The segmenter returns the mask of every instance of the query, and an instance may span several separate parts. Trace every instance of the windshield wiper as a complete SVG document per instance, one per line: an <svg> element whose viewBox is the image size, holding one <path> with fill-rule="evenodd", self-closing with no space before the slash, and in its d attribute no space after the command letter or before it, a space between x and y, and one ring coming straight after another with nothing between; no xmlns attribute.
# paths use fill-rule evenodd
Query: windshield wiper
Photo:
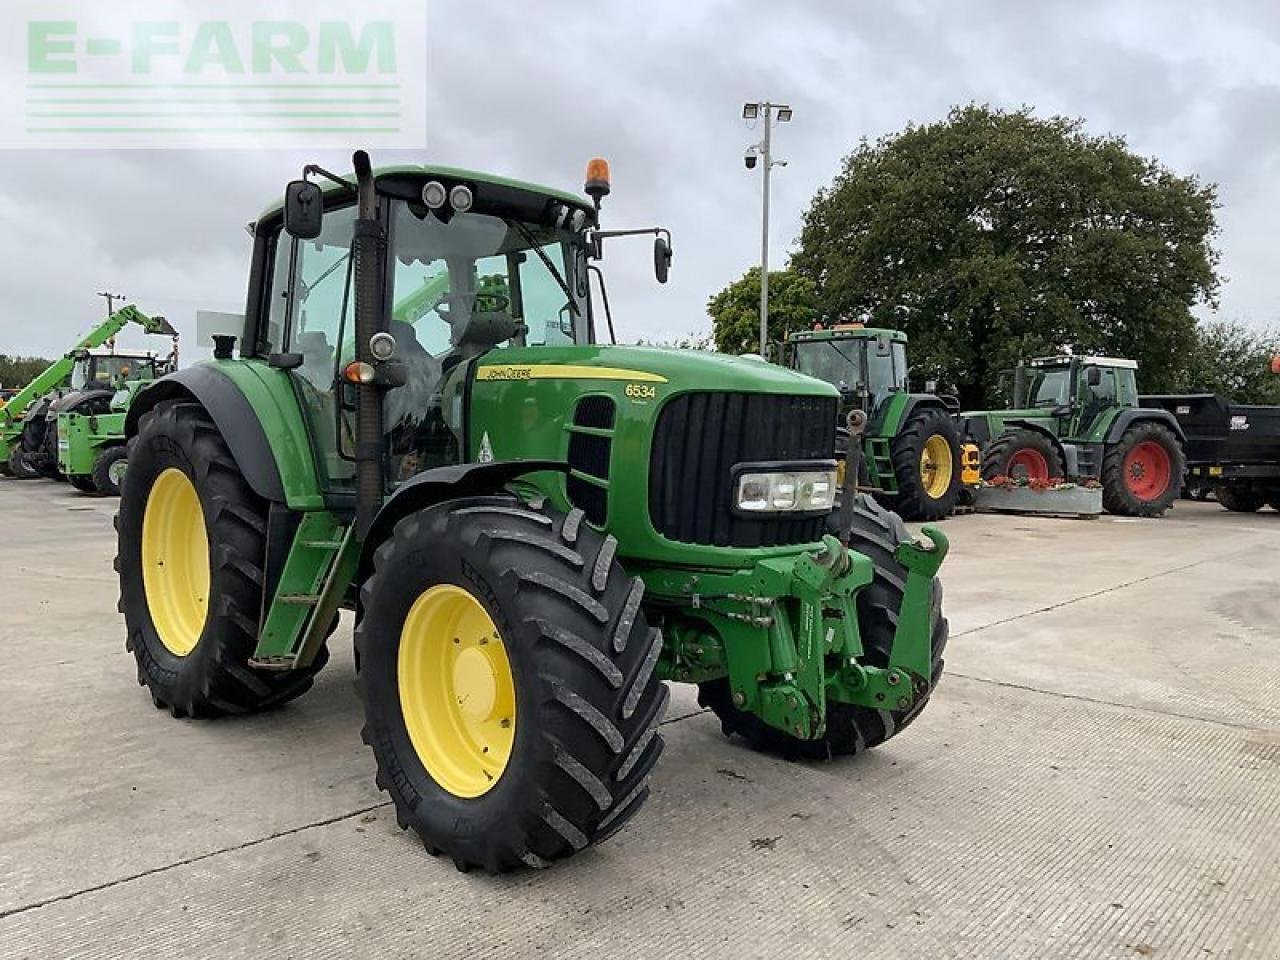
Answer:
<svg viewBox="0 0 1280 960"><path fill-rule="evenodd" d="M517 231L524 240L532 248L548 271L556 281L566 298L566 302L575 316L580 317L581 313L565 280L553 263L525 225L517 221L506 220L507 225Z"/></svg>

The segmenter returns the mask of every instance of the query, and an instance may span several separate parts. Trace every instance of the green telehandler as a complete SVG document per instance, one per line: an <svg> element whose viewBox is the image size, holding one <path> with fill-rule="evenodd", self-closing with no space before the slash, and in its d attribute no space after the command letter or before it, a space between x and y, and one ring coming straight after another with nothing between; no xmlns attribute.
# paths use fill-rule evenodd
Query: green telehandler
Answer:
<svg viewBox="0 0 1280 960"><path fill-rule="evenodd" d="M939 679L947 631L936 573L948 546L938 530L914 543L899 520L870 499L845 499L839 538L825 533L835 494L836 390L826 383L750 359L597 343L598 321L612 325L596 261L609 237L653 235L656 277L665 281L672 254L666 230L600 231L600 199L610 191L607 164L591 161L584 196L466 170L421 165L374 169L359 151L350 177L310 166L256 222L243 337L218 337L212 359L161 379L138 395L125 421L132 448L117 515L120 604L140 683L177 718L272 708L306 691L325 662L340 608L354 609L356 674L379 787L391 794L399 824L461 869L542 868L612 834L640 808L659 752L668 680L694 683L727 732L784 755L825 758L881 745L916 719ZM591 273L597 275L603 318L592 308Z"/></svg>
<svg viewBox="0 0 1280 960"><path fill-rule="evenodd" d="M146 333L176 337L176 332L163 317L144 314L133 305L127 305L112 313L82 338L63 356L48 366L0 409L0 471L19 478L58 477L56 438L56 404L63 400L114 392L114 384L127 377L139 361L147 356L109 349L100 350L131 324L139 326Z"/></svg>
<svg viewBox="0 0 1280 960"><path fill-rule="evenodd" d="M177 368L177 339L175 335L173 351L166 357L149 354L130 355L130 364L120 368L120 379L107 381L102 390L85 391L77 396L62 399L51 406L49 416L56 419L57 470L79 491L117 497L127 464L125 422L128 410L140 390Z"/></svg>
<svg viewBox="0 0 1280 960"><path fill-rule="evenodd" d="M787 366L836 386L840 393L839 422L844 425L851 410L865 415L859 485L908 520L939 520L952 514L966 485L976 483L976 448L963 444L953 413L958 403L949 408L945 400L932 392L913 394L909 392L905 333L896 330L869 328L860 323L842 323L789 334L786 345ZM840 464L850 438L847 430L839 430Z"/></svg>
<svg viewBox="0 0 1280 960"><path fill-rule="evenodd" d="M1019 476L1034 480L1064 479L1101 481L1105 509L1120 516L1160 517L1181 492L1185 472L1184 433L1176 418L1168 410L1140 408L1136 380L1137 363L1131 359L1067 355L1034 359L1013 370L1012 409L962 412L961 421L966 437L982 448L982 477Z"/></svg>

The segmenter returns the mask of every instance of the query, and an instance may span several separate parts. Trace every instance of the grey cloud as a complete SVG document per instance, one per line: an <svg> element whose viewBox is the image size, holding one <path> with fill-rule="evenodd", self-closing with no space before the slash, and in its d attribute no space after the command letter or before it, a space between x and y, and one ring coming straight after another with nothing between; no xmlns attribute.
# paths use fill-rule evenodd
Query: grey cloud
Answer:
<svg viewBox="0 0 1280 960"><path fill-rule="evenodd" d="M667 225L675 233L676 265L668 286L654 284L647 248L639 241L616 243L605 262L622 339L668 338L706 327L706 298L758 260L760 177L743 169L741 152L761 134L739 119L742 100L768 97L793 103L796 120L778 131L777 150L790 164L776 173L771 260L779 265L799 230L801 210L858 141L942 117L951 105L972 100L1086 117L1091 131L1123 133L1137 150L1222 184L1223 313L1267 324L1280 313L1272 283L1272 220L1279 203L1280 130L1274 121L1280 91L1280 16L1271 4L1130 3L910 2L651 2L643 4L432 0L429 10L428 151L384 151L375 162L433 161L481 168L577 190L588 157L609 157L615 182L605 213L610 226ZM308 160L343 169L349 160L342 152L253 151L9 152L0 155L0 276L8 310L2 350L55 352L102 310L94 292L112 284L191 332L197 306L236 310L243 304L248 241L242 228Z"/></svg>

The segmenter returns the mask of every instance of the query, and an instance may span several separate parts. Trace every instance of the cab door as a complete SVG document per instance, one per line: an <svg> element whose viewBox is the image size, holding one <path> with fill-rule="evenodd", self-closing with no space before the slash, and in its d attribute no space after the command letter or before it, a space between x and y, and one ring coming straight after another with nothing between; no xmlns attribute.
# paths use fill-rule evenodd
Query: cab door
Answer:
<svg viewBox="0 0 1280 960"><path fill-rule="evenodd" d="M282 234L277 248L272 287L271 341L282 355L306 420L319 478L326 491L341 492L355 488L354 417L348 389L341 378L341 371L354 357L354 297L350 251L356 214L354 205L326 211L321 234L313 240L302 240Z"/></svg>

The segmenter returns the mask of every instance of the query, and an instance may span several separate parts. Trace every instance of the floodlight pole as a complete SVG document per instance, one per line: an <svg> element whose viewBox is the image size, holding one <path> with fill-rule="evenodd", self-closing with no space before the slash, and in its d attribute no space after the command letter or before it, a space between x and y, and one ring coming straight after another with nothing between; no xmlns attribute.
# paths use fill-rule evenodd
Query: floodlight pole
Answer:
<svg viewBox="0 0 1280 960"><path fill-rule="evenodd" d="M768 281L769 217L771 158L771 146L772 104L766 101L763 105L764 133L762 148L763 176L762 205L763 209L762 224L760 306L760 355L768 360Z"/></svg>
<svg viewBox="0 0 1280 960"><path fill-rule="evenodd" d="M760 308L760 355L767 359L769 351L768 331L769 237L770 182L772 166L785 165L786 161L772 159L771 134L774 122L785 122L791 120L792 110L789 105L764 101L744 103L743 116L745 120L754 120L763 112L764 134L762 142L748 148L746 162L748 169L752 169L757 155L763 164Z"/></svg>

